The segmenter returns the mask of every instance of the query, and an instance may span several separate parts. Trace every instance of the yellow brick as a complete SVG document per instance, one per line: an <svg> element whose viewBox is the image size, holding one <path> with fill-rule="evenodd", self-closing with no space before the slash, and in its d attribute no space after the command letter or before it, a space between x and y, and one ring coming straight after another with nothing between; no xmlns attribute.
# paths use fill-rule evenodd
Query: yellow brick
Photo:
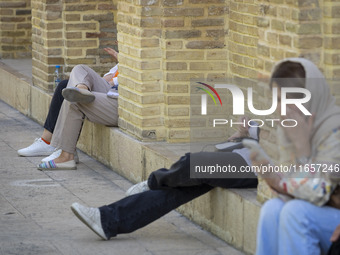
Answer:
<svg viewBox="0 0 340 255"><path fill-rule="evenodd" d="M166 88L166 92L171 93L187 93L189 92L188 85L186 84L167 84Z"/></svg>
<svg viewBox="0 0 340 255"><path fill-rule="evenodd" d="M167 41L166 44L166 49L182 49L183 47L183 42L181 41Z"/></svg>
<svg viewBox="0 0 340 255"><path fill-rule="evenodd" d="M190 103L190 97L186 96L169 96L168 95L167 100L168 105L189 105Z"/></svg>
<svg viewBox="0 0 340 255"><path fill-rule="evenodd" d="M195 79L204 78L204 74L202 73L187 73L182 72L178 73L167 73L166 76L167 81L176 81L181 82L186 81L190 81L190 79Z"/></svg>
<svg viewBox="0 0 340 255"><path fill-rule="evenodd" d="M190 70L207 70L205 71L214 70L226 70L228 66L228 64L229 63L220 61L218 62L196 62L190 63Z"/></svg>
<svg viewBox="0 0 340 255"><path fill-rule="evenodd" d="M167 51L166 54L166 58L169 60L195 60L204 59L204 52L202 51Z"/></svg>
<svg viewBox="0 0 340 255"><path fill-rule="evenodd" d="M189 116L189 108L187 107L169 107L168 110L168 115L171 116Z"/></svg>

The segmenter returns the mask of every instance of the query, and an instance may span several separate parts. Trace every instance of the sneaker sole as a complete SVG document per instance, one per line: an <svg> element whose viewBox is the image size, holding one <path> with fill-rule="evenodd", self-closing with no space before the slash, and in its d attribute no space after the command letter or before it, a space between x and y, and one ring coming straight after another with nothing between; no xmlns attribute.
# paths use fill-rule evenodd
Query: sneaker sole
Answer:
<svg viewBox="0 0 340 255"><path fill-rule="evenodd" d="M91 92L85 90L83 91L82 92L80 88L79 90L77 89L67 88L62 91L63 98L70 102L79 103L90 103L94 101L95 97Z"/></svg>
<svg viewBox="0 0 340 255"><path fill-rule="evenodd" d="M78 212L78 210L72 205L71 204L71 209L72 211L80 221L81 221L95 233L101 238L104 240L108 240L108 238L106 237L104 237L95 230L84 218L86 218L80 213L82 212Z"/></svg>

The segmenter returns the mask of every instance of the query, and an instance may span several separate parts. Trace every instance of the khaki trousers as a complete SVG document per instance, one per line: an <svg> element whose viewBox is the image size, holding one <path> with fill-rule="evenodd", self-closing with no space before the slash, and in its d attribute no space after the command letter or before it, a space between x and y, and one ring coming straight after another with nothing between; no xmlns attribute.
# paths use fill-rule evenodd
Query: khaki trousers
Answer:
<svg viewBox="0 0 340 255"><path fill-rule="evenodd" d="M93 102L85 104L77 103L71 103L65 100L64 100L59 113L58 118L52 138L51 145L69 153L74 153L76 149L76 144L80 134L85 116L89 121L109 126L118 126L118 105L117 98L109 98L106 94L111 87L108 83L93 70L85 65L77 65L72 69L67 87L74 87L79 84L83 84L87 86L91 92L95 95L95 99Z"/></svg>

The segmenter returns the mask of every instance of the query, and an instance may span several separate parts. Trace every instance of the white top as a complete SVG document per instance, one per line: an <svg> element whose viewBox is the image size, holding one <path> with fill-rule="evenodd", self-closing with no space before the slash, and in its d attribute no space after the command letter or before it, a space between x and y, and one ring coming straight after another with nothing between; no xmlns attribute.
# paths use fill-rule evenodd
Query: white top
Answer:
<svg viewBox="0 0 340 255"><path fill-rule="evenodd" d="M114 74L112 75L115 76L118 71L118 64L116 65L112 68L111 68L109 72L104 75L104 77L108 75ZM118 77L114 77L113 80L114 85L118 85Z"/></svg>
<svg viewBox="0 0 340 255"><path fill-rule="evenodd" d="M108 91L107 96L113 98L117 98L119 94L118 91L119 90L112 89ZM117 74L118 70L118 64L116 65L112 68L111 67L110 71L103 76L104 77L108 75L112 75L111 74L114 76ZM114 77L113 79L112 80L114 84L114 85L118 86L119 85L118 81L118 77Z"/></svg>

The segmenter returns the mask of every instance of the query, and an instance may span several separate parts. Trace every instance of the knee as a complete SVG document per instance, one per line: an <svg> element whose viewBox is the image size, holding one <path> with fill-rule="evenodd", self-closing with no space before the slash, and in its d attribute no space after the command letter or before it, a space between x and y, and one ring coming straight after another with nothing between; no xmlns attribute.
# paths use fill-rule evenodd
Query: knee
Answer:
<svg viewBox="0 0 340 255"><path fill-rule="evenodd" d="M265 221L270 223L279 219L282 208L284 204L284 203L281 199L275 198L276 199L271 199L269 200L262 206L260 215L260 219L265 219Z"/></svg>
<svg viewBox="0 0 340 255"><path fill-rule="evenodd" d="M294 199L286 203L282 209L280 216L280 225L283 226L287 226L288 224L301 225L305 219L306 220L308 217L309 212L309 207L310 203L306 202L306 201Z"/></svg>
<svg viewBox="0 0 340 255"><path fill-rule="evenodd" d="M77 64L79 65L74 66L71 72L72 73L73 72L77 72L81 70L86 70L88 67L86 65L82 64Z"/></svg>

